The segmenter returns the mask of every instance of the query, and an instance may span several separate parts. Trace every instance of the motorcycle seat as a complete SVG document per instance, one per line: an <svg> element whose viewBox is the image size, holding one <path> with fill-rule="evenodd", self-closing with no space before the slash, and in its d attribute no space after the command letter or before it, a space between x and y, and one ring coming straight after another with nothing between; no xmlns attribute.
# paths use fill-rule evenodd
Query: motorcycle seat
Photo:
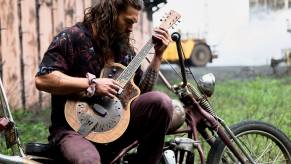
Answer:
<svg viewBox="0 0 291 164"><path fill-rule="evenodd" d="M42 143L28 143L27 145L26 143L25 150L25 154L30 155L44 157L48 158L52 158L52 155L51 148L50 144Z"/></svg>

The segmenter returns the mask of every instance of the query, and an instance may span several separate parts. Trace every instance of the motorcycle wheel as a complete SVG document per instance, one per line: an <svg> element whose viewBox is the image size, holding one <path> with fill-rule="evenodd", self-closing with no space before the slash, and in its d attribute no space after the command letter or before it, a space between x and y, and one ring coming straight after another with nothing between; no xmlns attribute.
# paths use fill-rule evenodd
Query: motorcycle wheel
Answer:
<svg viewBox="0 0 291 164"><path fill-rule="evenodd" d="M266 163L283 164L283 163L287 164L291 164L291 145L290 141L286 135L281 131L277 128L269 124L257 121L244 121L233 126L231 129L238 138L244 147L249 153L255 161L257 163L262 163L260 164ZM207 164L232 164L239 163L237 159L233 158L234 156L220 139L218 139L211 148L209 152L207 160Z"/></svg>
<svg viewBox="0 0 291 164"><path fill-rule="evenodd" d="M195 46L192 51L191 54L190 59L192 64L197 67L202 67L206 66L206 65L211 59L211 51L208 45L201 43L196 45Z"/></svg>

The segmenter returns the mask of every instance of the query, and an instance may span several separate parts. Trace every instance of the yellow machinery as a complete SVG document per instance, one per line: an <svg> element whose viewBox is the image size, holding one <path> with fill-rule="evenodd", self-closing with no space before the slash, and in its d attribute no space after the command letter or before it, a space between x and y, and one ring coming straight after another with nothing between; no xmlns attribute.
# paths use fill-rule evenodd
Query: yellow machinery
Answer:
<svg viewBox="0 0 291 164"><path fill-rule="evenodd" d="M202 39L182 39L181 42L185 56L186 60L187 60L194 66L201 67L206 66L207 63L212 62L213 59L219 57L216 55L214 55L209 45ZM170 62L176 62L179 60L178 57L177 53L176 44L175 42L171 42L166 50L165 49L164 55L164 59L165 59Z"/></svg>
<svg viewBox="0 0 291 164"><path fill-rule="evenodd" d="M277 59L273 57L271 59L271 67L273 68L277 67L280 63L286 63L289 67L291 64L291 49L284 49L283 51L282 49L283 55L281 58Z"/></svg>

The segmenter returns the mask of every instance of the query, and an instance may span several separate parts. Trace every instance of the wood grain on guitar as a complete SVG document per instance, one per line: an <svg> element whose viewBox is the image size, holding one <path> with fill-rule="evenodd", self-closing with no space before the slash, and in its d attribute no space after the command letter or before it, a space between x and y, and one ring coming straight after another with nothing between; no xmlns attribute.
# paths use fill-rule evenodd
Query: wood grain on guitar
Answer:
<svg viewBox="0 0 291 164"><path fill-rule="evenodd" d="M133 100L140 94L139 88L134 84L133 79L135 72L141 64L143 60L153 46L151 38L144 46L138 54L132 60L127 67L120 64L116 63L111 64L104 67L101 72L100 78L107 78L109 77L115 79L119 84L121 88L121 91L114 100L107 97L97 98L94 100L68 99L65 106L65 116L66 120L71 127L77 132L82 135L89 140L98 143L108 143L113 141L117 139L124 133L128 126L130 118L130 105ZM180 18L180 14L172 10L165 16L160 27L167 29L173 26Z"/></svg>

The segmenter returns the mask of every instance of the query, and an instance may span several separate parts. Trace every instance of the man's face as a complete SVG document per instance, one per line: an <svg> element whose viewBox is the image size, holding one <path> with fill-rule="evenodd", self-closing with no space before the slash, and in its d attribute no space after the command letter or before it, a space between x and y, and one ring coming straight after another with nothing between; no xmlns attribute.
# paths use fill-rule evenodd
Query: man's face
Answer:
<svg viewBox="0 0 291 164"><path fill-rule="evenodd" d="M120 13L117 20L117 31L120 33L127 34L129 36L130 34L133 30L133 24L138 22L139 10L136 9L130 6L125 10L125 11Z"/></svg>

